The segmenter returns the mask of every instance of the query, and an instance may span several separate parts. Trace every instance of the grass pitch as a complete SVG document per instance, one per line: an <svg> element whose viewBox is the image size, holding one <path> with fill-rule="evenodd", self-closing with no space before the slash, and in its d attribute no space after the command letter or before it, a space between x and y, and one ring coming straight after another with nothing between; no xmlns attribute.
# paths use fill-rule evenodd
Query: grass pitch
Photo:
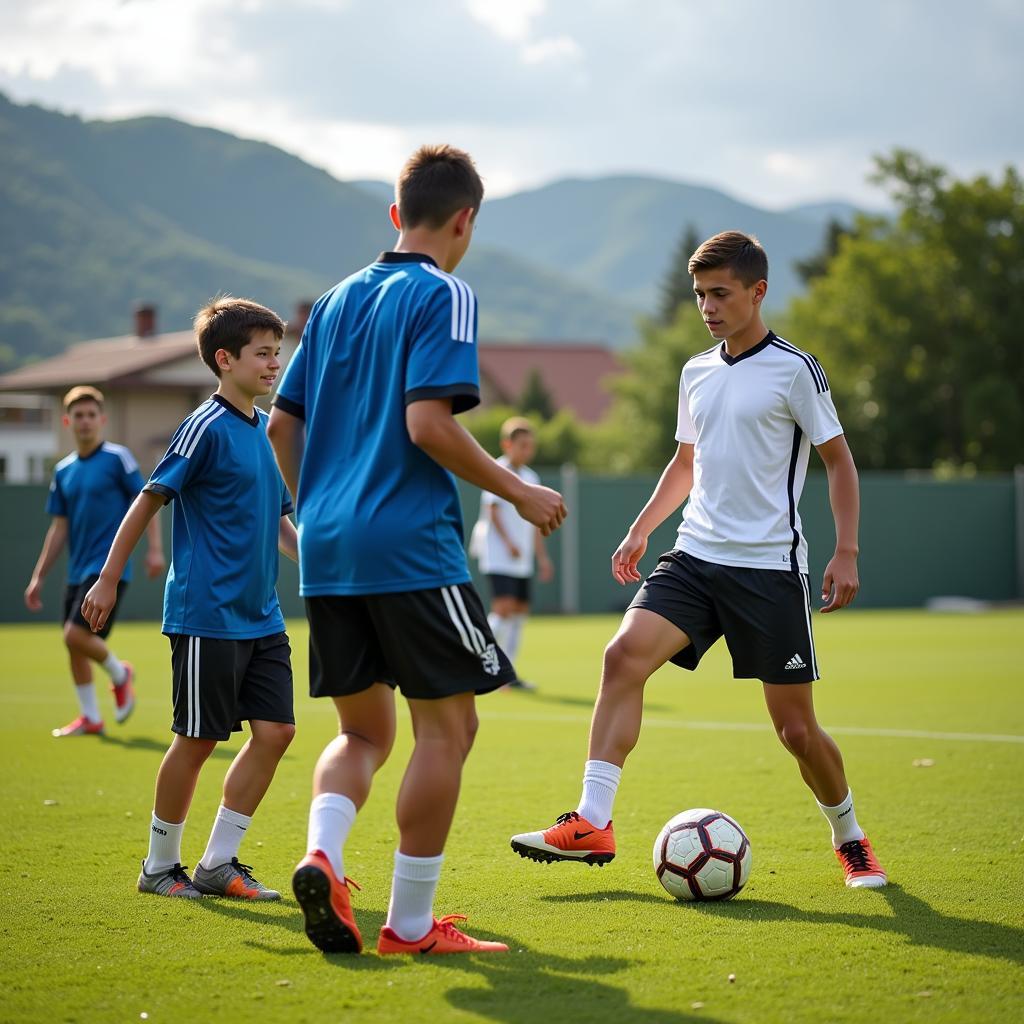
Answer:
<svg viewBox="0 0 1024 1024"><path fill-rule="evenodd" d="M140 706L126 726L114 726L107 696L108 738L55 741L48 734L75 712L57 626L0 627L6 658L0 686L0 860L2 936L0 1021L224 1022L256 1017L283 1022L642 1022L1007 1021L1024 1013L1020 968L1024 955L1024 713L1020 611L954 618L914 613L846 612L816 620L823 681L815 686L819 714L842 747L861 819L894 883L881 891L846 891L829 847L827 826L766 722L759 683L732 681L722 644L694 676L669 667L650 681L645 731L625 773L615 812L619 857L605 869L529 863L508 849L511 833L544 826L575 805L602 649L618 622L609 618L532 620L527 629L521 669L541 686L536 694L498 693L480 701L482 729L470 760L438 894L437 911L469 913L472 933L509 942L507 955L422 959L322 956L307 943L289 885L291 868L303 852L311 767L335 725L330 706L304 696L306 623L290 623L295 654L298 734L241 850L262 880L287 892L281 904L252 906L213 898L192 904L139 895L133 889L146 844L155 770L169 740L170 694L168 646L155 625L122 624L113 632L114 649L137 664ZM667 818L690 806L714 806L736 817L751 836L754 860L749 884L732 904L678 905L661 890L650 865L653 839ZM394 843L393 800L411 738L404 719L392 761L381 773L346 850L346 870L364 887L354 900L369 948L385 916ZM202 853L235 740L217 751L200 782L182 849L189 865Z"/></svg>

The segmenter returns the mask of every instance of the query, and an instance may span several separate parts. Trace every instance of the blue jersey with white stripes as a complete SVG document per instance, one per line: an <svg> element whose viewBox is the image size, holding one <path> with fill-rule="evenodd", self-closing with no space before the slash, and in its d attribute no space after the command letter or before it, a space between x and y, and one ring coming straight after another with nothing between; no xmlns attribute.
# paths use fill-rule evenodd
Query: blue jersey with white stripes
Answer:
<svg viewBox="0 0 1024 1024"><path fill-rule="evenodd" d="M171 565L165 587L163 633L227 639L255 639L284 631L284 622L276 593L280 518L292 511L292 504L277 467L266 433L267 414L258 408L251 419L216 393L178 426L167 452L144 487L174 503Z"/></svg>
<svg viewBox="0 0 1024 1024"><path fill-rule="evenodd" d="M66 517L68 524L68 560L67 579L69 584L78 584L90 576L99 574L118 528L128 508L143 486L143 479L132 453L125 446L104 442L85 457L73 452L56 464L45 509L49 515ZM131 580L131 566L129 562L122 577L125 582Z"/></svg>
<svg viewBox="0 0 1024 1024"><path fill-rule="evenodd" d="M466 283L440 270L430 256L389 252L324 295L314 306L299 345L285 372L274 404L305 421L306 439L296 505L303 596L387 593L443 587L469 581L459 500L453 476L410 441L405 422L406 405L423 399L450 399L455 414L480 402L476 344L477 312L474 294Z"/></svg>

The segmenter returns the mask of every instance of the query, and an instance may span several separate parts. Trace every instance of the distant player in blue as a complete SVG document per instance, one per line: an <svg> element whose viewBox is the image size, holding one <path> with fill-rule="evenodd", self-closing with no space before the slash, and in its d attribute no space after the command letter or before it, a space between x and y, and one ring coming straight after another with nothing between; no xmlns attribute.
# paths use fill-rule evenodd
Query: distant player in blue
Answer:
<svg viewBox="0 0 1024 1024"><path fill-rule="evenodd" d="M100 664L110 677L117 723L125 722L135 705L132 664L120 660L105 643L115 620L110 616L100 632L91 632L79 609L86 592L95 582L122 517L144 484L134 457L126 447L103 441L104 397L95 387L77 386L63 397L64 423L73 433L77 449L56 465L45 510L53 518L24 597L27 608L35 612L42 608L41 593L43 582L67 541L68 549L67 583L63 611L63 634L81 714L62 728L52 730L53 737L103 735L104 727L93 682L92 662ZM165 565L158 519L153 519L147 531L149 545L144 568L151 578L163 573ZM120 598L131 577L131 566L127 563L117 585Z"/></svg>
<svg viewBox="0 0 1024 1024"><path fill-rule="evenodd" d="M200 356L219 379L218 390L177 428L166 454L122 522L98 580L85 597L83 613L94 630L102 629L116 603L116 580L143 531L162 505L174 502L172 561L165 592L163 630L171 644L175 736L158 772L149 848L138 882L139 891L174 897L225 896L254 900L279 899L281 894L262 885L237 857L241 841L294 733L290 647L276 593L278 550L296 559L296 532L287 516L293 509L266 436L267 416L253 401L271 391L280 368L278 356L285 325L273 311L250 301L221 297L200 311L194 323ZM240 729L247 720L252 734L227 771L220 806L209 841L192 879L181 862L181 837L200 770L218 743Z"/></svg>
<svg viewBox="0 0 1024 1024"><path fill-rule="evenodd" d="M395 733L395 686L408 701L416 743L397 799L399 838L388 917L378 940L377 952L424 954L505 950L504 944L476 940L455 927L453 917L433 917L433 900L465 762L477 727L474 698L514 679L514 669L496 645L467 568L460 507L453 473L512 502L519 514L549 534L566 513L559 493L525 482L490 458L454 418L479 403L476 298L468 285L451 274L467 250L483 194L483 185L468 154L448 146L423 147L410 158L399 177L391 218L399 234L397 245L318 300L277 394L268 429L282 473L296 501L302 591L310 624L311 694L334 700L341 733L326 747L316 767L306 855L292 879L310 940L323 951L358 952L363 944L353 916L343 861L343 846L376 772L389 756Z"/></svg>

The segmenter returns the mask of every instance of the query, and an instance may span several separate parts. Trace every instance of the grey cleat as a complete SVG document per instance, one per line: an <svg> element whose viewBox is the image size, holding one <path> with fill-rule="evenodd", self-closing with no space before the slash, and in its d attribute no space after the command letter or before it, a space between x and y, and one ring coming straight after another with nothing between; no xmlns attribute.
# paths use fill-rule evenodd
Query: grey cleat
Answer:
<svg viewBox="0 0 1024 1024"><path fill-rule="evenodd" d="M280 900L281 896L279 892L268 888L253 877L251 866L240 863L236 857L230 861L208 870L199 863L194 871L194 887L203 895L223 896L258 901Z"/></svg>
<svg viewBox="0 0 1024 1024"><path fill-rule="evenodd" d="M197 899L202 897L202 893L196 888L185 867L179 863L169 868L151 874L146 872L144 859L138 882L138 891L169 897Z"/></svg>

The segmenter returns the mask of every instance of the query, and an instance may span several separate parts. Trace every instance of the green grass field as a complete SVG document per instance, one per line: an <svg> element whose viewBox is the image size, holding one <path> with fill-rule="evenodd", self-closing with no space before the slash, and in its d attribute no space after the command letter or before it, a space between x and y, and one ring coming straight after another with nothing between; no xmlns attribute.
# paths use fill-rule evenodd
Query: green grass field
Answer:
<svg viewBox="0 0 1024 1024"><path fill-rule="evenodd" d="M468 912L472 933L509 942L509 955L423 959L323 956L307 943L289 887L290 870L303 851L311 767L335 727L331 706L306 698L306 623L291 623L296 669L298 734L241 851L261 879L288 892L281 904L253 906L211 898L192 904L138 895L134 885L146 844L154 775L169 738L170 692L167 645L154 624L123 624L114 632L114 648L137 665L141 705L125 727L108 722L108 738L54 741L48 732L75 714L57 626L0 627L6 659L0 688L2 927L2 1021L233 1021L256 1017L285 1022L651 1022L1009 1021L1024 1013L1024 785L1024 614L1016 611L973 616L856 612L818 619L818 713L842 746L862 822L894 883L882 891L846 891L829 846L827 826L766 722L758 683L732 681L721 644L695 676L669 667L651 680L645 733L626 770L615 811L619 857L605 869L526 863L508 849L510 833L545 826L576 802L602 648L617 624L610 618L534 620L527 629L522 672L542 686L538 694L498 693L480 701L482 728L470 761L438 895L437 912ZM752 839L754 868L744 893L729 904L678 905L661 890L651 867L651 845L664 820L690 806L715 806L737 817ZM354 903L371 950L386 910L395 833L392 805L411 737L404 717L398 742L345 851L347 871L363 886ZM235 740L214 754L200 784L184 840L184 860L193 866L202 852Z"/></svg>

